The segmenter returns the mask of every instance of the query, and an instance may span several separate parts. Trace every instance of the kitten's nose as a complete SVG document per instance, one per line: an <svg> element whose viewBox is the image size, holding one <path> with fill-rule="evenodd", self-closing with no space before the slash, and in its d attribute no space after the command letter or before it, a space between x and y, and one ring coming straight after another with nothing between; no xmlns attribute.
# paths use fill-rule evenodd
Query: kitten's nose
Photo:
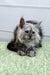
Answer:
<svg viewBox="0 0 50 75"><path fill-rule="evenodd" d="M29 39L31 39L32 35L29 35Z"/></svg>

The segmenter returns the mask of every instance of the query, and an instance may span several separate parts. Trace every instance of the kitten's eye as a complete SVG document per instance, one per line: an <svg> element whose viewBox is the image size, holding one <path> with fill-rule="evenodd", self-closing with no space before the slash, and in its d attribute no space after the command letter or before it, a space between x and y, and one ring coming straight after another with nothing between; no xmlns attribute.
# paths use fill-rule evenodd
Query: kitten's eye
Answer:
<svg viewBox="0 0 50 75"><path fill-rule="evenodd" d="M29 31L24 31L27 33L29 33Z"/></svg>
<svg viewBox="0 0 50 75"><path fill-rule="evenodd" d="M34 34L36 32L33 31L32 33Z"/></svg>

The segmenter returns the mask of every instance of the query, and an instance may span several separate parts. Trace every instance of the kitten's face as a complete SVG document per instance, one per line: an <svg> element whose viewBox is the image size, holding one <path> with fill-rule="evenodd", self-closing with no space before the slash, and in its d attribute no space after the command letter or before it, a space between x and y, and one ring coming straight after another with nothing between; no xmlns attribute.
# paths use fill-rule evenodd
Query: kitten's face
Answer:
<svg viewBox="0 0 50 75"><path fill-rule="evenodd" d="M34 25L30 23L25 23L24 28L24 39L27 41L35 40L36 38L36 36L38 33L39 32L35 25Z"/></svg>

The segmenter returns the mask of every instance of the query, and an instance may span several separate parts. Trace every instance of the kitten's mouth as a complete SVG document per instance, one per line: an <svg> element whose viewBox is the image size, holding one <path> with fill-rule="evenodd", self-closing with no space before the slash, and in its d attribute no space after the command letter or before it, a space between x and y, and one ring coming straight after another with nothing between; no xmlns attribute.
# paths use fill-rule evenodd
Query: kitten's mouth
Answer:
<svg viewBox="0 0 50 75"><path fill-rule="evenodd" d="M26 42L30 42L34 40L35 40L35 38L31 39L24 38L24 39Z"/></svg>
<svg viewBox="0 0 50 75"><path fill-rule="evenodd" d="M35 38L33 39L28 39L28 41L32 41L36 39Z"/></svg>

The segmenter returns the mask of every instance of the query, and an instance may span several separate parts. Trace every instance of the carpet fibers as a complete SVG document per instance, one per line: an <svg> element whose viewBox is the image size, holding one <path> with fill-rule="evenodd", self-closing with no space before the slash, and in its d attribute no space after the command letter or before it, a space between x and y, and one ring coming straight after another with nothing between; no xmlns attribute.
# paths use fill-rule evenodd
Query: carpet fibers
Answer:
<svg viewBox="0 0 50 75"><path fill-rule="evenodd" d="M16 53L17 52L10 51L6 48L8 43L9 42L0 42L0 75L50 75L50 42L44 42L42 43L43 47L42 48L38 48L40 49L37 51L37 53L35 57L21 56Z"/></svg>

